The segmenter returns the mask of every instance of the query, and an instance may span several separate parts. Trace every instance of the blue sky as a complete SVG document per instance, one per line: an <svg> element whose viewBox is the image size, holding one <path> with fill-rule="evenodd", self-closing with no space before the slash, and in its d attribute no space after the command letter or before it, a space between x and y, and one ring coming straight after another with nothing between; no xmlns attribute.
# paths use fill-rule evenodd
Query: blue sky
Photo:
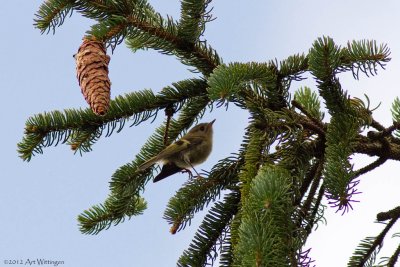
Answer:
<svg viewBox="0 0 400 267"><path fill-rule="evenodd" d="M72 55L76 53L83 35L92 23L75 12L54 34L44 35L32 27L34 14L42 1L4 1L0 10L2 60L0 64L3 98L0 115L3 127L0 136L3 141L0 187L0 211L3 217L0 229L0 266L7 260L21 260L41 258L64 261L64 266L138 266L142 267L161 266L174 266L182 251L187 248L204 213L197 214L191 226L175 235L169 233L169 226L162 218L167 202L187 179L186 175L176 175L156 184L149 183L144 195L149 204L145 213L95 236L83 235L78 231L76 216L92 205L100 203L106 198L111 175L120 166L133 160L143 143L162 120L162 113L152 125L148 122L136 127L126 127L121 133L99 140L91 153L74 155L68 146L62 145L45 149L44 154L36 156L28 164L17 157L16 144L22 139L25 120L31 115L57 109L86 107L75 76L75 64ZM398 76L400 72L400 38L398 33L400 2L386 0L384 5L376 1L302 1L238 1L216 1L211 4L216 21L209 23L204 36L226 63L256 61L264 62L273 59L282 60L295 53L307 52L314 40L324 35L331 36L338 45L345 45L349 40L374 39L379 43L387 43L391 50L392 61L373 78L362 77L359 81L353 80L351 75L340 75L343 86L351 96L363 97L364 92L370 97L373 106L381 104L374 117L389 127L391 121L390 106L394 97L399 95ZM361 178L359 203L354 205L354 211L341 217L332 210L327 211L328 226L321 225L308 244L312 249L311 255L317 266L344 266L361 238L377 234L381 226L373 224L376 213L392 208L400 202L398 174L400 163L390 162L376 171ZM151 51L140 51L134 54L122 44L115 50L110 63L110 78L112 82L112 97L129 92L149 88L157 91L173 82L195 76L174 58ZM214 152L200 168L208 170L219 160L237 151L247 122L247 114L231 106L229 110L219 109L205 115L203 121L216 119ZM161 14L179 18L179 1L150 1ZM292 84L294 90L304 84L317 89L312 79ZM358 156L353 159L356 169L366 164L368 159ZM398 240L394 239L391 245L398 245Z"/></svg>

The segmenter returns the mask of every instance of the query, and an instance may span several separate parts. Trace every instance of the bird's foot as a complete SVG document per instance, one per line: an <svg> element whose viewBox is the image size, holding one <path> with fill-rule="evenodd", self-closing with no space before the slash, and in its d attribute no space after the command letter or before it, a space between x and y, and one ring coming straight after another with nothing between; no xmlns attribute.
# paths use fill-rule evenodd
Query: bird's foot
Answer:
<svg viewBox="0 0 400 267"><path fill-rule="evenodd" d="M188 173L189 177L189 179L192 179L194 177L190 169L182 169L181 173Z"/></svg>

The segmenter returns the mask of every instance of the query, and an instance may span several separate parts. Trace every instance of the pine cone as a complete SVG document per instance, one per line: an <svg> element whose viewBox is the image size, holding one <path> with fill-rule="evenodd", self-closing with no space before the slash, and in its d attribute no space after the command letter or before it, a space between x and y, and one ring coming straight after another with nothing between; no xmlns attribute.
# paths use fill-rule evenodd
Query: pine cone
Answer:
<svg viewBox="0 0 400 267"><path fill-rule="evenodd" d="M110 95L110 89L111 83L108 74L108 64L111 58L106 53L106 48L103 42L84 38L83 42L79 48L78 53L75 55L76 63L77 78L83 95L84 95L85 99L90 106L93 112L98 115L105 115L109 109Z"/></svg>

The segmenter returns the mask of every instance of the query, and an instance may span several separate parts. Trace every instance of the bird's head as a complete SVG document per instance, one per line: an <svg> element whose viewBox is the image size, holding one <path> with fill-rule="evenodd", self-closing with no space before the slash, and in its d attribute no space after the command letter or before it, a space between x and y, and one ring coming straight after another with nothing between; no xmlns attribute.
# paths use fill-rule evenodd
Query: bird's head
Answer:
<svg viewBox="0 0 400 267"><path fill-rule="evenodd" d="M208 123L201 123L192 128L189 132L189 134L193 135L204 136L212 136L213 132L213 123L215 122L215 118L214 120Z"/></svg>

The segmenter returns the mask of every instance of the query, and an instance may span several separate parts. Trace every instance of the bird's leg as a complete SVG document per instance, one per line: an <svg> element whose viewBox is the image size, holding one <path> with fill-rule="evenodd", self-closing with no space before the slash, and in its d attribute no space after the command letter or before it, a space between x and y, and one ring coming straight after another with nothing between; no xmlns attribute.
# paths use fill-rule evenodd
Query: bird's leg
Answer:
<svg viewBox="0 0 400 267"><path fill-rule="evenodd" d="M197 178L201 178L202 177L196 170L190 162L189 163L189 164L194 171L197 175Z"/></svg>
<svg viewBox="0 0 400 267"><path fill-rule="evenodd" d="M199 174L196 170L191 163L189 158L188 157L184 157L184 159L185 163L189 165L194 171L197 175L198 178L201 177ZM193 178L193 176L192 174L190 178ZM190 170L189 172L191 173Z"/></svg>

